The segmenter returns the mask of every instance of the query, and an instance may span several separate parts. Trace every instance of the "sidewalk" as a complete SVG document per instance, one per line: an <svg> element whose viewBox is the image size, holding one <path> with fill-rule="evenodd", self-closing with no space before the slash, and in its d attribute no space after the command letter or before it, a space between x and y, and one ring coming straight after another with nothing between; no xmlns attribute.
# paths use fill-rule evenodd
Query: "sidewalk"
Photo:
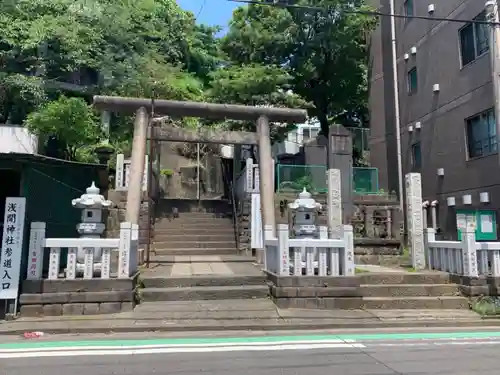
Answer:
<svg viewBox="0 0 500 375"><path fill-rule="evenodd" d="M215 331L254 331L349 329L440 327L469 327L500 326L500 320L492 319L483 319L474 312L467 310L327 310L279 309L268 299L248 301L243 300L172 302L155 304L151 303L146 307L139 305L134 312L108 315L88 316L68 316L37 318L24 318L0 323L0 335L17 335L33 331L57 334L79 333L174 332Z"/></svg>

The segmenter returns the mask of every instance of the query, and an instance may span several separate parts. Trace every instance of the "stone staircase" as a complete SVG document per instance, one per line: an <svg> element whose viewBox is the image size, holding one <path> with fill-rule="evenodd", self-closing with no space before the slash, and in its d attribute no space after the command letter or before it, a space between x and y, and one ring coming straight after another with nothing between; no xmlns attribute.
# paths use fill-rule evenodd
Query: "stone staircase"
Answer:
<svg viewBox="0 0 500 375"><path fill-rule="evenodd" d="M457 285L450 283L448 274L437 272L425 272L419 273L408 272L404 273L392 273L388 274L366 273L360 275L361 291L363 298L363 309L369 309L469 309L468 300L461 295Z"/></svg>
<svg viewBox="0 0 500 375"><path fill-rule="evenodd" d="M241 254L237 248L230 204L222 200L193 201L187 200L163 200L158 204L157 217L155 224L150 268L141 273L142 286L141 295L141 304L168 301L190 301L268 298L268 288L265 277L259 267L255 265L253 257Z"/></svg>

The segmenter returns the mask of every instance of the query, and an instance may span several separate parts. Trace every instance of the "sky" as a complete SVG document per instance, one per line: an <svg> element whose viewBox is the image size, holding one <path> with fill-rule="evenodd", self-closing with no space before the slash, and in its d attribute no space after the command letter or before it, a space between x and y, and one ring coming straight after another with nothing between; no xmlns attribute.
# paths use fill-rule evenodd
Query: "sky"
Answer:
<svg viewBox="0 0 500 375"><path fill-rule="evenodd" d="M197 21L200 23L211 25L219 25L226 28L227 24L231 18L233 10L242 4L237 3L226 0L177 0L177 3L184 9L193 12L195 16L198 16Z"/></svg>

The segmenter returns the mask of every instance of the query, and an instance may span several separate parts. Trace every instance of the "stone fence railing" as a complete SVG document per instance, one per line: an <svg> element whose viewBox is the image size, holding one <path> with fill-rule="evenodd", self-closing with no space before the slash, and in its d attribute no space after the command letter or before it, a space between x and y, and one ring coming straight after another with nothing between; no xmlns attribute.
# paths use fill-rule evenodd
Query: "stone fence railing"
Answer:
<svg viewBox="0 0 500 375"><path fill-rule="evenodd" d="M427 228L425 235L425 241L427 252L427 257L428 267L431 269L469 277L489 276L500 277L500 242L476 242L475 237L475 230L463 229L461 241L437 241L435 238L435 230L432 228Z"/></svg>
<svg viewBox="0 0 500 375"><path fill-rule="evenodd" d="M88 279L99 278L103 279L118 278L131 278L137 270L138 234L138 225L125 222L120 224L120 237L116 239L88 238L45 238L46 230L46 222L32 222L30 230L29 255L27 269L27 280L39 280L43 278L43 264L45 248L49 249L49 259L47 280L67 279L72 280L79 278ZM118 253L116 271L112 271L112 255ZM61 270L61 258L66 254L66 268Z"/></svg>
<svg viewBox="0 0 500 375"><path fill-rule="evenodd" d="M277 238L273 238L272 232L272 228L268 226L265 229L265 268L267 272L282 276L342 276L350 276L355 275L353 229L351 225L344 225L343 237L339 239L327 239L327 227L320 227L320 239L289 238L289 225L279 224L277 230Z"/></svg>

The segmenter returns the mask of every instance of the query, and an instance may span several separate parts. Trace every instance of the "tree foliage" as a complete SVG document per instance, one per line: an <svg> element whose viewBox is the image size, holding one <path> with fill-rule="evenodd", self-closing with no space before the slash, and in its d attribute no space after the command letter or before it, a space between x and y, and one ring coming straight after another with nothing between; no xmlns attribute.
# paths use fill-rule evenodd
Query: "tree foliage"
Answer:
<svg viewBox="0 0 500 375"><path fill-rule="evenodd" d="M353 11L367 9L363 0L317 0L312 2L304 0L289 0L288 4L299 5L315 5L318 9L310 10L299 8L263 6L252 4L247 7L241 7L234 13L228 33L222 41L222 48L234 63L244 64L255 63L273 64L282 67L292 77L291 84L292 91L314 105L308 111L320 120L323 132L327 133L330 121L356 120L358 124L362 122L367 98L367 48L366 37L375 25L376 20L370 17L352 13Z"/></svg>
<svg viewBox="0 0 500 375"><path fill-rule="evenodd" d="M84 126L85 121L76 121L70 125L67 121L74 120L64 109L75 109L76 102L68 102L68 98L58 99L61 94L76 95L89 102L93 93L151 97L154 91L158 97L181 100L202 100L204 96L204 84L209 74L221 60L216 34L217 28L196 25L193 15L180 9L175 0L149 0L140 2L100 0L7 0L0 3L0 83L0 118L1 122L22 123L32 111L38 111L38 115L30 117L28 123L36 133L43 134L47 131L54 131L53 136L66 139L59 139L60 143L76 145L73 134L80 134L88 129L84 128L72 133L62 132L48 126L50 115L55 123L63 122L70 127ZM130 118L115 116L112 136L119 139L130 138L131 123ZM62 109L61 117L56 114L55 109ZM86 102L80 100L80 110Z"/></svg>
<svg viewBox="0 0 500 375"><path fill-rule="evenodd" d="M374 25L374 20L349 11L365 8L363 0L315 0L313 4L324 9L320 11L251 5L235 10L227 35L217 38L220 26L197 25L194 15L179 8L175 0L3 0L0 6L0 122L24 123L44 140L55 139L61 148L63 157L81 159L83 154L76 151L100 140L99 120L89 105L92 94L153 97L168 99L295 107L308 107L311 116L318 117L325 132L332 120L359 127L365 121L367 86L367 49L365 36ZM126 147L131 140L132 122L130 117L112 114L111 141L120 147ZM255 124L223 122L219 127L252 129ZM201 126L209 123L185 119L184 126ZM288 0L294 4L311 4L310 0ZM276 127L282 134L286 127Z"/></svg>
<svg viewBox="0 0 500 375"><path fill-rule="evenodd" d="M83 100L79 98L69 98L62 96L56 100L48 102L44 104L36 111L29 114L25 122L29 131L38 136L40 140L46 143L50 140L55 140L61 144L59 148L63 151L63 155L57 155L68 160L77 160L78 150L89 146L95 144L99 141L100 131L98 117L91 107Z"/></svg>

